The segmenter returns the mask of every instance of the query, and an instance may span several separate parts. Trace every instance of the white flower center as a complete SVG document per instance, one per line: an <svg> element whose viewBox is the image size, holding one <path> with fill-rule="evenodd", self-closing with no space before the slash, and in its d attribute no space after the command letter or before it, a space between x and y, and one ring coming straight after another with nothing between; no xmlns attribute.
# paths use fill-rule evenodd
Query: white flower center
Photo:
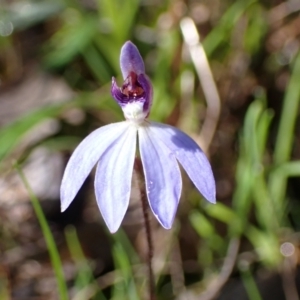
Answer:
<svg viewBox="0 0 300 300"><path fill-rule="evenodd" d="M143 108L143 104L144 103L136 101L138 102L132 102L125 105L127 106L122 107L123 112L126 119L127 120L132 122L136 124L138 124L142 123L145 119L147 115L147 112L144 112Z"/></svg>

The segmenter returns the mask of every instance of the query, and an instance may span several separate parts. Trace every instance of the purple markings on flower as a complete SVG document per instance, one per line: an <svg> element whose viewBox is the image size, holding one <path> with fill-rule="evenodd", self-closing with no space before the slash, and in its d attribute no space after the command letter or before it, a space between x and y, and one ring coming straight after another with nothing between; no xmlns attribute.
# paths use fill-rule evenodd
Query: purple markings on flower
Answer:
<svg viewBox="0 0 300 300"><path fill-rule="evenodd" d="M134 160L136 153L136 144L138 136L140 154L144 171L147 196L151 210L164 228L170 229L173 223L181 194L182 182L179 164L183 167L198 190L210 203L215 203L215 183L211 167L204 153L194 141L186 134L174 127L146 120L149 114L152 101L152 89L151 82L145 74L143 61L135 45L128 41L122 46L120 62L124 81L121 87L118 87L113 77L111 94L123 110L126 121L108 125L95 130L78 145L68 163L63 178L61 188L61 208L63 212L71 203L93 167L97 164L97 169L95 177L95 190L97 203L106 224L112 233L117 231L124 217L129 203Z"/></svg>
<svg viewBox="0 0 300 300"><path fill-rule="evenodd" d="M143 74L138 75L132 71L125 80L121 88L117 86L115 78L112 79L112 83L111 94L121 107L123 107L130 102L134 102L138 101L144 103L144 110L150 111L149 110L151 104L152 96L152 87L150 82L148 78Z"/></svg>
<svg viewBox="0 0 300 300"><path fill-rule="evenodd" d="M140 54L136 46L132 42L128 41L124 45L121 50L120 61L121 69L123 76L124 82L121 87L118 87L114 77L112 80L111 94L123 110L126 120L141 123L148 117L152 102L152 86L150 81L146 74L144 74L144 63Z"/></svg>

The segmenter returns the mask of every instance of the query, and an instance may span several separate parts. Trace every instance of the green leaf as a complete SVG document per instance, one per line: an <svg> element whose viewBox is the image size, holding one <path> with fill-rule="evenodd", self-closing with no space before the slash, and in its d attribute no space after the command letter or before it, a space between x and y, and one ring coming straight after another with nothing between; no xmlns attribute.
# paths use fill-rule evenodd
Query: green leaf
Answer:
<svg viewBox="0 0 300 300"><path fill-rule="evenodd" d="M0 130L0 163L9 153L22 139L25 134L36 125L42 121L48 118L52 118L57 116L61 113L65 106L65 104L58 105L54 105L46 107L30 113L27 115L19 119L13 123L6 126Z"/></svg>
<svg viewBox="0 0 300 300"><path fill-rule="evenodd" d="M27 191L36 215L42 230L46 243L49 252L50 258L58 286L58 289L60 300L67 300L69 299L68 295L68 291L66 283L64 276L62 263L60 257L59 252L55 243L55 240L53 236L50 228L47 222L47 220L40 205L40 202L34 194L25 176L20 167L16 164L16 168Z"/></svg>
<svg viewBox="0 0 300 300"><path fill-rule="evenodd" d="M69 62L77 55L83 52L86 47L90 44L93 38L97 33L97 19L92 16L83 16L76 12L71 12L75 14L72 17L73 23L65 23L63 27L52 37L49 43L47 48L48 54L45 55L44 62L47 67L52 68L57 68L63 66Z"/></svg>

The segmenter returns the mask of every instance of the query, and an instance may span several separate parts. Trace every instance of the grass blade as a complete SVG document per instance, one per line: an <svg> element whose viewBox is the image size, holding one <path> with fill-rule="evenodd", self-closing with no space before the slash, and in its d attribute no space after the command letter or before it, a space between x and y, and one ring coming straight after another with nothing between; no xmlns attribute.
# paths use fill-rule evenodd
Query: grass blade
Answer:
<svg viewBox="0 0 300 300"><path fill-rule="evenodd" d="M50 258L58 286L58 290L60 298L60 300L68 300L68 293L63 271L61 259L50 228L48 224L38 199L34 194L23 172L17 163L15 167L27 191L40 225L46 242L50 257Z"/></svg>

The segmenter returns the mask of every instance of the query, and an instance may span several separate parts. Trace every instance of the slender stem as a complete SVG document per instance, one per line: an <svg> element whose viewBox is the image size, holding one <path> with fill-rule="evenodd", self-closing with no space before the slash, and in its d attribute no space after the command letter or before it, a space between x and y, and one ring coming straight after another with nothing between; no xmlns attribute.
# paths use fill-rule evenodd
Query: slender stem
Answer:
<svg viewBox="0 0 300 300"><path fill-rule="evenodd" d="M153 243L151 229L149 215L149 208L146 197L146 194L143 190L141 197L142 205L144 220L147 241L148 247L148 266L149 286L149 295L150 300L154 300L155 299L154 288L155 284L154 281L154 277L152 265L153 251Z"/></svg>
<svg viewBox="0 0 300 300"><path fill-rule="evenodd" d="M152 266L153 252L153 243L152 234L149 215L149 207L147 199L146 192L145 183L143 183L141 187L141 198L145 229L148 249L148 255L147 259L148 271L149 293L149 300L154 300L156 299L155 294L155 283L153 270ZM135 158L135 169L139 175L140 179L144 179L142 164L139 158Z"/></svg>

